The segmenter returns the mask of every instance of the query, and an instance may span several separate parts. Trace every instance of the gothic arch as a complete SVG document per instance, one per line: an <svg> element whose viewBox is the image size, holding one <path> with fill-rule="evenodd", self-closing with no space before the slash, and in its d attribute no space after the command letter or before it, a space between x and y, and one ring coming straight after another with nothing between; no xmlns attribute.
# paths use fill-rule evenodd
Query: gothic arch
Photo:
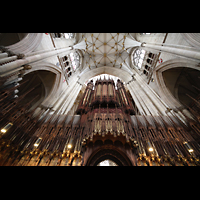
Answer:
<svg viewBox="0 0 200 200"><path fill-rule="evenodd" d="M87 166L95 166L102 161L106 159L109 159L115 162L117 165L122 166L132 166L132 164L129 158L121 151L117 148L113 146L109 145L103 145L105 146L101 147L94 151L88 159L86 165Z"/></svg>
<svg viewBox="0 0 200 200"><path fill-rule="evenodd" d="M32 72L37 71L41 71L41 70L53 73L54 75L55 73L55 78L53 83L53 87L47 92L47 88L45 88L46 94L44 101L40 104L44 107L52 107L53 102L55 101L57 96L61 93L62 86L64 78L62 75L61 68L60 70L57 66L50 63L44 62L40 62L42 63L35 63L33 64L31 69L27 71L26 71L25 75ZM43 81L44 86L46 85L45 81ZM42 77L41 78L42 80Z"/></svg>
<svg viewBox="0 0 200 200"><path fill-rule="evenodd" d="M19 53L26 54L30 53L35 50L40 43L42 39L43 33L26 33L28 34L24 34L20 41L15 40L17 41L15 42L14 40L14 43L10 45L8 45L0 44L4 46L15 53ZM12 34L14 34L13 32Z"/></svg>
<svg viewBox="0 0 200 200"><path fill-rule="evenodd" d="M89 70L91 71L86 71L86 72L80 75L80 80L78 81L82 84L86 81L95 76L102 74L107 74L119 77L121 79L126 82L130 81L132 79L131 74L126 71L122 69L110 67L108 66L103 66L105 67L100 67L95 69Z"/></svg>
<svg viewBox="0 0 200 200"><path fill-rule="evenodd" d="M181 34L186 41L191 45L197 48L200 48L200 33L181 33Z"/></svg>
<svg viewBox="0 0 200 200"><path fill-rule="evenodd" d="M155 80L158 86L160 95L163 100L172 108L174 109L182 106L182 105L172 94L166 86L163 76L163 72L170 69L178 68L182 67L183 68L189 68L193 69L198 70L200 71L200 68L196 62L182 59L180 58L176 58L178 59L167 60L169 61L164 62L157 66L155 72L154 70L154 74Z"/></svg>

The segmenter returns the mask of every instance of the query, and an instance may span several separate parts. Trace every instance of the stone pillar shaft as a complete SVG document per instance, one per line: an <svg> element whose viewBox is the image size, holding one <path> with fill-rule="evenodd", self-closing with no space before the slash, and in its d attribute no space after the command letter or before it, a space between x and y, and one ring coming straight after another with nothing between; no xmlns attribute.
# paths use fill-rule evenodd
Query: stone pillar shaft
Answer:
<svg viewBox="0 0 200 200"><path fill-rule="evenodd" d="M184 49L179 46L175 47L169 46L163 46L156 44L148 44L144 43L143 42L142 47L146 47L157 50L164 52L165 52L181 56L188 58L197 59L199 60L200 58L200 53L197 49L196 52L193 48L193 50L188 49Z"/></svg>
<svg viewBox="0 0 200 200"><path fill-rule="evenodd" d="M46 58L49 57L56 55L60 53L64 53L63 52L71 50L71 47L66 47L68 48L64 48L57 50L51 50L48 52L38 54L30 56L24 57L23 59L19 59L14 61L0 66L0 75L1 75L8 72L16 69L22 66L23 65L33 62L35 62Z"/></svg>

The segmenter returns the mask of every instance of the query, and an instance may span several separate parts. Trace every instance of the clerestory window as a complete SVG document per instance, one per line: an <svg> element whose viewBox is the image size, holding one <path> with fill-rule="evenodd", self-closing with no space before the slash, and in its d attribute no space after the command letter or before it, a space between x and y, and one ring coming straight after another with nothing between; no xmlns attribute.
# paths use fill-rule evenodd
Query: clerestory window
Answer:
<svg viewBox="0 0 200 200"><path fill-rule="evenodd" d="M74 70L74 71L79 67L80 61L80 57L78 53L76 52L72 53L70 53L70 58L72 65L72 66Z"/></svg>
<svg viewBox="0 0 200 200"><path fill-rule="evenodd" d="M75 34L73 33L64 33L64 37L67 39L71 39L74 38Z"/></svg>
<svg viewBox="0 0 200 200"><path fill-rule="evenodd" d="M133 58L133 62L136 68L141 69L143 61L145 54L145 50L139 49L137 49L134 54Z"/></svg>

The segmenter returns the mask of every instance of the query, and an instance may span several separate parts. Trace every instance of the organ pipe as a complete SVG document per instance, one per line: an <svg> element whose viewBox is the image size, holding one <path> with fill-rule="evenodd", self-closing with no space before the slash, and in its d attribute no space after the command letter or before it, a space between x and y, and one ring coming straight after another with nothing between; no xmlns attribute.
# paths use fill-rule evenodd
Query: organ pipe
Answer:
<svg viewBox="0 0 200 200"><path fill-rule="evenodd" d="M50 109L45 113L41 110L39 114L35 117L31 118L33 115L33 111L25 112L25 110L29 108L30 102L18 109L15 107L12 114L6 114L9 118L13 117L13 121L1 121L1 130L6 128L7 123L12 123L12 131L8 129L7 133L2 135L2 142L0 144L0 155L5 155L0 157L0 165L4 165L12 163L14 165L57 165L61 166L66 165L83 165L85 156L87 155L85 149L90 148L87 146L91 141L94 146L95 140L100 139L104 140L108 137L114 141L120 138L125 141L123 144L129 144L138 159L138 165L200 165L199 159L200 155L199 149L199 145L194 138L198 138L198 129L199 125L193 120L188 130L184 129L180 121L175 114L165 117L161 115L157 116L130 115L130 110L134 106L130 103L130 99L123 85L123 81L118 81L116 89L114 81L104 79L97 81L94 88L93 82L89 82L84 93L77 110L81 110L80 115L74 115L69 122L67 122L68 116L59 116L62 105L52 114ZM188 131L192 127L197 130L191 135ZM8 159L13 155L17 155L16 158ZM13 151L16 147L17 151Z"/></svg>
<svg viewBox="0 0 200 200"><path fill-rule="evenodd" d="M100 97L101 95L101 86L102 88L101 84L98 84L97 89L97 97Z"/></svg>
<svg viewBox="0 0 200 200"><path fill-rule="evenodd" d="M108 87L108 95L111 97L113 97L113 88L111 84L109 84Z"/></svg>
<svg viewBox="0 0 200 200"><path fill-rule="evenodd" d="M107 96L107 84L103 84L103 90L102 94L103 96Z"/></svg>

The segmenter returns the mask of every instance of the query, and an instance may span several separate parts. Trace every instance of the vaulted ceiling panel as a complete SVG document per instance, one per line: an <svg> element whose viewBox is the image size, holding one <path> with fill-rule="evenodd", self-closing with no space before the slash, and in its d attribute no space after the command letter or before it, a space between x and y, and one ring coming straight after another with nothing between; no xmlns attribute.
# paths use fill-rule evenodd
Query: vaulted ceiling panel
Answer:
<svg viewBox="0 0 200 200"><path fill-rule="evenodd" d="M84 50L84 56L86 61L84 63L84 68L87 67L91 68L93 66L97 67L104 66L121 67L125 68L129 69L129 64L127 65L129 57L129 53L127 51L128 48L138 45L138 42L133 39L127 38L128 34L118 33L83 33L85 34L81 34L82 40L79 44L74 45L75 50L76 49L80 49Z"/></svg>

